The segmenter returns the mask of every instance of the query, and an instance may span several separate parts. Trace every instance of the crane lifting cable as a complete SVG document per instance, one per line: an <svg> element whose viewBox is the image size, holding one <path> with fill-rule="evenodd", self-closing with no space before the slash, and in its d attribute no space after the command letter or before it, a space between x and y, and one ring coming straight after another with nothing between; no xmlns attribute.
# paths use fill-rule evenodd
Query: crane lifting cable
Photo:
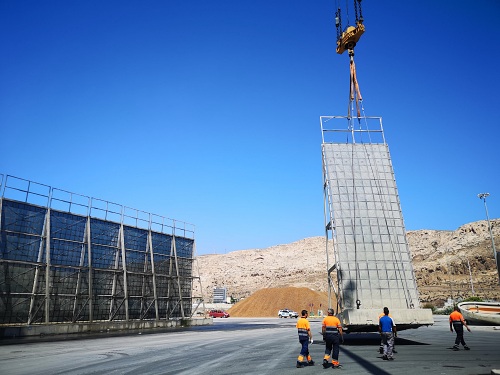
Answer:
<svg viewBox="0 0 500 375"><path fill-rule="evenodd" d="M349 50L350 62L350 94L349 98L348 115L350 112L350 105L355 99L357 113L357 117L360 118L360 102L362 101L362 97L356 75L356 70L354 60L354 53L353 49Z"/></svg>
<svg viewBox="0 0 500 375"><path fill-rule="evenodd" d="M354 48L365 30L365 26L363 24L363 20L361 4L361 0L353 0L354 4L355 18L355 26L348 25L346 29L342 30L341 8L339 6L335 14L335 19L337 34L337 44L336 53L341 54L347 50L350 58L350 89L348 109L348 118L351 118L350 106L355 101L356 105L357 117L360 118L360 103L362 99L361 93L356 75L356 69L354 61Z"/></svg>

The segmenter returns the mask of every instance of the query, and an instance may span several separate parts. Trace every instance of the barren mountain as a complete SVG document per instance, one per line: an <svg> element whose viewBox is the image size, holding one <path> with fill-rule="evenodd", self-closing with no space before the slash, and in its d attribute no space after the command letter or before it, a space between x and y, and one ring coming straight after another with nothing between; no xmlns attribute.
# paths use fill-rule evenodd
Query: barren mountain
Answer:
<svg viewBox="0 0 500 375"><path fill-rule="evenodd" d="M440 306L450 295L454 298L471 296L473 286L475 294L487 299L500 299L500 290L488 226L485 220L462 225L456 231L426 230L408 231L408 240L412 256L414 270L422 303L430 302ZM305 287L320 292L327 292L325 237L311 237L289 244L279 245L263 249L240 250L224 254L201 255L197 257L198 268L205 301L211 301L214 287L227 287L228 295L238 299L246 297L263 288ZM500 244L500 219L490 220L496 244ZM200 295L200 284L195 282L194 295ZM472 276L472 288L468 265L469 263Z"/></svg>

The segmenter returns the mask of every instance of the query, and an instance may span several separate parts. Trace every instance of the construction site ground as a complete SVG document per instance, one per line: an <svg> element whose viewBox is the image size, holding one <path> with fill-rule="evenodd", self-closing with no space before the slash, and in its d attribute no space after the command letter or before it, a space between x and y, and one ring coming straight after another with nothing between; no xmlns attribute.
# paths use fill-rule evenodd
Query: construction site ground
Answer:
<svg viewBox="0 0 500 375"><path fill-rule="evenodd" d="M138 374L145 375L170 374L201 375L205 374L224 375L257 375L320 374L333 373L331 368L326 370L321 366L325 345L320 334L321 318L310 318L314 341L308 348L317 365L303 369L295 368L296 360L301 348L298 339L295 319L263 318L232 318L216 319L213 325L192 327L186 329L150 334L142 332L127 335L71 340L55 340L51 342L25 343L0 346L0 373L12 375L97 374ZM345 368L341 371L351 374L402 374L409 375L432 374L462 375L473 374L490 374L493 369L500 369L500 357L497 352L500 342L500 331L492 327L471 326L472 333L465 331L465 339L471 350L452 351L455 334L449 332L448 316L435 316L436 325L401 332L396 341L397 354L394 361L384 361L378 351L380 334L348 334L341 346L339 359Z"/></svg>

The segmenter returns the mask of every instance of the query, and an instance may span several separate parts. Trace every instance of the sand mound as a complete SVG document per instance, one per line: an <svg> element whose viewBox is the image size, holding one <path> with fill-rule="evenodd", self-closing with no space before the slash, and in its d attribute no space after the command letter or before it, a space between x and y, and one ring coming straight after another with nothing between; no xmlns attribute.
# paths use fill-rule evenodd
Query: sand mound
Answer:
<svg viewBox="0 0 500 375"><path fill-rule="evenodd" d="M314 291L308 288L302 287L286 287L282 288L267 288L259 290L237 303L228 310L231 316L236 317L277 317L280 309L287 308L296 311L300 314L301 310L305 309L309 311L313 310L317 314L317 310L322 310L325 314L328 307L328 294L325 292ZM337 303L333 299L332 304Z"/></svg>

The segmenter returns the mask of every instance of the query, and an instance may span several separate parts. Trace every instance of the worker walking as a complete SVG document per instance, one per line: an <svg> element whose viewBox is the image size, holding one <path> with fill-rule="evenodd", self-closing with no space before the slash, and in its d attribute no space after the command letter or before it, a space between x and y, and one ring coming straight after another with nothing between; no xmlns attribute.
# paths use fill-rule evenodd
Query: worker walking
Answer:
<svg viewBox="0 0 500 375"><path fill-rule="evenodd" d="M301 318L299 318L296 324L296 327L298 330L299 341L302 347L299 355L297 361L296 367L301 368L307 365L314 366L314 362L311 357L309 352L308 345L313 342L312 333L311 333L309 321L307 320L308 314L307 310L301 310ZM307 362L304 361L305 358Z"/></svg>
<svg viewBox="0 0 500 375"><path fill-rule="evenodd" d="M343 343L343 333L341 323L339 319L334 316L334 310L330 308L328 310L328 315L323 319L322 326L322 330L323 338L325 342L325 353L323 361L323 367L326 369L329 365L330 354L332 355L331 364L333 368L340 368L341 366L338 360L339 355L340 339L341 339Z"/></svg>
<svg viewBox="0 0 500 375"><path fill-rule="evenodd" d="M384 344L383 359L386 360L394 360L393 355L393 350L394 340L397 335L396 326L393 321L389 314L389 309L386 307L384 307L384 315L379 320L379 331L381 335Z"/></svg>
<svg viewBox="0 0 500 375"><path fill-rule="evenodd" d="M458 351L460 342L462 344L465 350L471 350L466 344L464 340L463 333L463 327L465 326L470 333L470 329L466 323L458 307L459 306L455 306L453 311L449 317L450 330L452 333L454 328L456 335L455 344L453 348L454 351Z"/></svg>
<svg viewBox="0 0 500 375"><path fill-rule="evenodd" d="M384 353L384 344L383 339L381 336L381 340L379 348L379 353L382 354ZM393 348L393 354L396 354L397 352L395 348L395 343L394 341ZM379 316L378 315L379 320L385 315L383 311ZM396 324L393 318L394 325L396 325ZM392 318L391 314L388 316Z"/></svg>

